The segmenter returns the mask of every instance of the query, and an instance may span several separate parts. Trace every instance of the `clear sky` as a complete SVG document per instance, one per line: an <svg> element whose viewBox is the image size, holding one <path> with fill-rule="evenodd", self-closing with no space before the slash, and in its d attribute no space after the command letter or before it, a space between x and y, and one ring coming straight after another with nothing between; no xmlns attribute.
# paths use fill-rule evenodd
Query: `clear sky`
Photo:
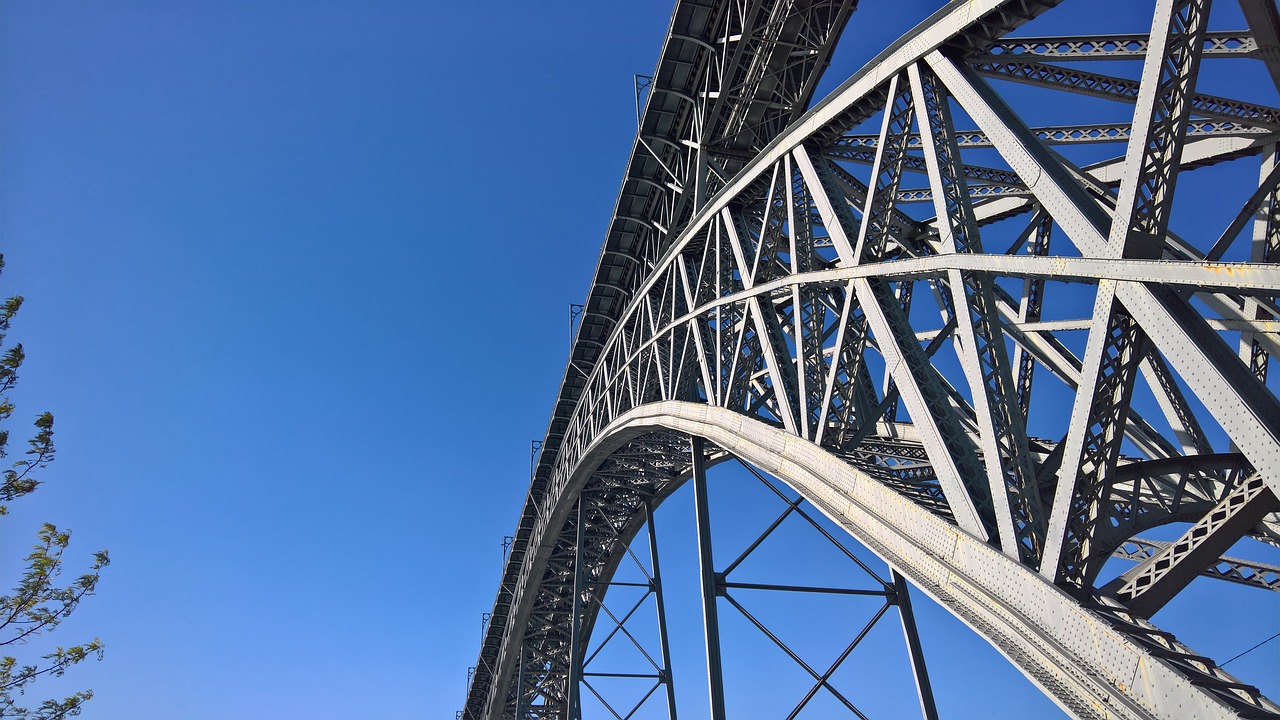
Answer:
<svg viewBox="0 0 1280 720"><path fill-rule="evenodd" d="M542 437L566 357L568 304L584 297L635 130L632 75L653 71L671 3L309 1L5 0L0 6L0 243L7 262L0 293L28 299L10 335L28 349L14 420L54 412L59 456L38 493L18 503L0 527L0 580L9 585L22 551L45 519L74 530L69 573L105 546L114 560L94 597L54 636L64 645L101 635L108 655L35 692L95 688L85 718L453 718L497 584L502 537L513 530L527 481L530 440ZM940 688L969 716L1021 717L1049 706L989 649L925 602L921 622L936 630ZM838 81L938 5L920 0L863 0L823 88ZM1277 642L1234 670L1258 684L1279 683ZM1221 658L1249 644L1212 628L1203 633ZM1280 628L1276 602L1253 594L1246 611ZM680 642L696 636L696 616L686 614ZM911 717L910 703L879 717ZM997 702L1006 684L1027 690ZM669 575L692 566L673 558Z"/></svg>

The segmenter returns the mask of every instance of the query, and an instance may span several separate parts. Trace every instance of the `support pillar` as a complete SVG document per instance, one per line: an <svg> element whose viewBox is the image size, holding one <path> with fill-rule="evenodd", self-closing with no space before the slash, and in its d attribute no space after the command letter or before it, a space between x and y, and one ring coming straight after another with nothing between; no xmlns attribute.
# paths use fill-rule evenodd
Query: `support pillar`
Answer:
<svg viewBox="0 0 1280 720"><path fill-rule="evenodd" d="M645 516L648 528L652 574L652 586L655 598L661 657L663 668L663 682L666 687L669 720L677 720L677 713L667 627L664 600L661 579L655 528L651 499L646 499L644 504Z"/></svg>
<svg viewBox="0 0 1280 720"><path fill-rule="evenodd" d="M519 649L519 659L517 676L516 720L525 720L525 658L526 652L523 637Z"/></svg>
<svg viewBox="0 0 1280 720"><path fill-rule="evenodd" d="M935 701L927 671L909 594L909 586L905 579L896 569L890 568L896 596L896 601L903 628L924 720L939 720Z"/></svg>
<svg viewBox="0 0 1280 720"><path fill-rule="evenodd" d="M583 544L585 540L585 518L583 497L580 493L577 504L577 538L575 552L571 626L569 676L566 691L566 716L572 720L581 720L580 686L583 669L581 635L582 600L584 580L582 568L583 556Z"/></svg>
<svg viewBox="0 0 1280 720"><path fill-rule="evenodd" d="M717 608L717 579L713 564L707 488L706 483L704 445L702 438L694 436L692 440L692 466L695 496L695 506L705 632L710 702L710 720L726 720L725 710Z"/></svg>

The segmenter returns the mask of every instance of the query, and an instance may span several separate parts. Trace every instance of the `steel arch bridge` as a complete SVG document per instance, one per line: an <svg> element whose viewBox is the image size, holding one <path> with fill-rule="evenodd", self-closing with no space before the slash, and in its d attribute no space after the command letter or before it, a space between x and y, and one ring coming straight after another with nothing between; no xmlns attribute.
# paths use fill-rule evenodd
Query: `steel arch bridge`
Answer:
<svg viewBox="0 0 1280 720"><path fill-rule="evenodd" d="M640 119L640 126L469 688L464 718L572 718L580 715L584 654L612 575L663 499L691 478L697 498L712 718L724 718L714 626L725 579L714 571L705 529L705 465L734 456L779 478L895 569L883 594L906 610L904 577L991 643L1063 709L1077 718L1280 717L1279 706L1147 620L1200 574L1276 591L1279 568L1222 557L1242 537L1280 546L1280 405L1268 379L1268 360L1280 350L1280 108L1280 21L1274 0L1236 0L1247 27L1217 28L1207 0L1153 0L1149 33L1036 36L1039 17L1071 12L1072 2L1057 0L953 0L811 107L810 100L857 0L678 0ZM1247 164L1249 183L1223 184L1212 197L1174 192L1179 176L1206 168ZM1201 70L1247 63L1271 82L1231 83L1231 73ZM1209 204L1233 219L1209 234L1191 221ZM1141 561L1112 581L1099 582L1102 565L1114 555ZM1188 528L1174 543L1142 540L1142 532L1176 522ZM654 687L672 683L661 667Z"/></svg>

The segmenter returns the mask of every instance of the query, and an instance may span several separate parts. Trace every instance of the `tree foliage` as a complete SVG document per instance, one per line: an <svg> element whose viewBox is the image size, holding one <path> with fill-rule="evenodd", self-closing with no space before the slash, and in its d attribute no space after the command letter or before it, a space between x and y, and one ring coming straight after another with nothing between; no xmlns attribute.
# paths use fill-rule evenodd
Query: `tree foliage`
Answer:
<svg viewBox="0 0 1280 720"><path fill-rule="evenodd" d="M52 631L74 611L83 599L95 592L101 570L110 563L106 550L96 552L89 570L68 584L60 584L64 554L71 540L71 533L46 522L37 534L37 541L25 559L25 570L11 594L0 595L0 718L24 718L28 720L55 720L78 715L84 703L92 697L92 690L79 691L65 698L45 700L33 708L19 706L31 684L40 677L57 677L90 656L101 660L104 644L98 639L68 647L59 646L51 652L25 660L19 660L20 651L30 640ZM0 475L0 516L7 515L9 503L35 491L41 483L36 474L54 460L53 415L45 411L34 420L35 433L27 442L27 450ZM9 398L25 356L21 343L0 350L0 423L8 422L15 409ZM4 348L4 341L12 320L24 301L17 295L0 302L0 348ZM0 424L0 461L8 457L10 431ZM5 264L0 254L0 272Z"/></svg>

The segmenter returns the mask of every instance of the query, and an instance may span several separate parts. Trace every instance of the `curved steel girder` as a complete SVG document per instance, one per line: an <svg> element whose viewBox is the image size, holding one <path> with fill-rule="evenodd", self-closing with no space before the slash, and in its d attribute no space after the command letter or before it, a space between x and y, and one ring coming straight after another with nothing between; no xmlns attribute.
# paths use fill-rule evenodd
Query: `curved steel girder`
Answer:
<svg viewBox="0 0 1280 720"><path fill-rule="evenodd" d="M592 581L599 587L611 581L620 565L625 561L628 549L637 535L646 525L646 514L642 511L623 516L624 525L616 530L610 548L601 548L595 563L596 578ZM652 494L647 496L650 508L655 510L672 494L691 478L692 469L688 439L684 436L681 451L670 455L668 459L671 463L682 468L654 487ZM585 647L589 642L595 625L598 619L599 603L593 602L585 606L582 621L582 635ZM730 459L729 455L719 448L708 448L704 466L708 469ZM591 590L593 597L600 602L607 598L607 586L599 590ZM586 487L588 492L592 481L599 481L599 475L597 471Z"/></svg>
<svg viewBox="0 0 1280 720"><path fill-rule="evenodd" d="M1113 553L1140 532L1175 522L1194 522L1206 514L1238 484L1251 474L1253 469L1239 452L1218 454L1164 458L1120 465L1112 479L1104 507L1108 520L1096 537L1096 545L1086 560L1086 578L1090 585ZM1275 520L1267 519L1260 523L1256 532L1269 535L1275 532Z"/></svg>
<svg viewBox="0 0 1280 720"><path fill-rule="evenodd" d="M784 481L835 522L988 641L1068 713L1077 718L1231 718L1246 710L1260 717L1280 716L1280 707L1210 663L1198 675L1177 657L1197 657L1167 637L1168 647L1155 651L1139 637L1150 627L1136 625L1128 632L1116 626L1115 609L1088 607L1012 559L910 501L819 446L764 423L723 408L667 400L634 408L616 419L598 435L550 507L548 526L563 528L577 504L577 496L599 466L631 440L655 432L673 431L701 437ZM514 644L507 643L496 675L506 688L514 666ZM545 567L552 543L543 542L527 564L533 568ZM522 628L530 609L522 606L513 616L515 628ZM503 707L491 703L487 718L500 719ZM529 605L538 588L529 585L524 605Z"/></svg>
<svg viewBox="0 0 1280 720"><path fill-rule="evenodd" d="M1115 502L1134 503L1142 508L1122 516L1113 511L1111 516L1114 529L1105 538L1115 535L1120 542L1136 533L1170 522L1185 521L1189 517L1199 517L1205 508L1219 501L1243 475L1251 474L1252 468L1240 453L1219 453L1204 455L1182 456L1135 462L1119 465L1112 479L1111 496Z"/></svg>
<svg viewBox="0 0 1280 720"><path fill-rule="evenodd" d="M1241 263L1228 268L1194 261L1179 265L1166 265L1167 260L1113 262L1108 270L1103 270L1107 260L1084 258L970 255L918 258L900 262L897 277L921 277L951 269L987 270L1010 276L1050 276L1086 280L1113 279L1137 282L1210 287L1246 287L1257 290L1277 290L1277 276L1273 270L1255 264ZM691 219L686 229L655 265L659 268L668 267L690 243L701 236L712 221L742 193L782 159L810 133L817 134L825 127L861 106L863 99L873 95L882 78L919 58L925 52L915 45L893 48L882 56L881 62L863 69L820 104L788 135L773 143ZM891 264L879 263L875 266L848 268L851 277L894 276L893 272L874 268ZM637 296L648 294L661 274L654 271L637 292ZM638 308L633 304L619 320L621 326ZM940 11L934 19L959 22ZM841 276L833 275L822 279L837 283ZM1234 277L1237 268L1252 277ZM869 107L859 113L871 114L875 108ZM970 15L948 8L955 15ZM815 272L812 277L816 281L821 274ZM789 282L785 278L773 282Z"/></svg>
<svg viewBox="0 0 1280 720"><path fill-rule="evenodd" d="M937 255L787 275L719 296L696 306L656 328L649 339L631 347L622 362L629 364L672 331L712 312L718 307L730 306L758 298L766 300L792 288L841 288L854 279L874 278L887 281L941 279L951 270L983 271L997 277L1050 279L1061 282L1095 283L1103 279L1131 283L1155 283L1198 290L1215 289L1230 290L1245 296L1280 293L1280 265L1169 260L1142 260L968 253ZM1080 329L1088 322L1083 320L1041 324L1029 329L1038 332ZM1225 330L1238 329L1223 320L1213 326ZM1270 324L1256 326L1264 333L1272 332ZM935 333L921 335L922 339L932 338Z"/></svg>
<svg viewBox="0 0 1280 720"><path fill-rule="evenodd" d="M581 605L580 624L583 651L587 646L618 564L624 560L632 540L645 523L644 501L656 507L689 476L689 439L666 431L634 438L596 468L581 492L588 522L583 529L583 549L580 557L587 600ZM579 536L575 505L552 547L523 635L527 656L539 658L540 666L526 668L523 674L524 688L513 687L507 697L505 712L513 710L520 693L524 693L523 707L541 707L539 718L557 717L564 709L553 704L566 702L571 659L569 624L572 589L572 565ZM531 706L528 699L541 696L553 706ZM721 451L709 457L709 463L718 463L725 458Z"/></svg>
<svg viewBox="0 0 1280 720"><path fill-rule="evenodd" d="M1110 143L1128 142L1131 126L1126 123L1100 123L1092 125L1037 126L1030 129L1037 139L1047 145ZM1197 120L1188 123L1187 132L1189 138L1211 136L1221 138L1247 136L1258 137L1273 134L1265 128L1255 128L1225 121ZM838 139L833 145L832 157L838 157L843 148L875 148L878 140L877 136L864 134L851 134ZM959 148L993 148L993 142L980 130L956 131L956 143ZM920 135L916 133L908 137L908 147L917 148L921 145Z"/></svg>

